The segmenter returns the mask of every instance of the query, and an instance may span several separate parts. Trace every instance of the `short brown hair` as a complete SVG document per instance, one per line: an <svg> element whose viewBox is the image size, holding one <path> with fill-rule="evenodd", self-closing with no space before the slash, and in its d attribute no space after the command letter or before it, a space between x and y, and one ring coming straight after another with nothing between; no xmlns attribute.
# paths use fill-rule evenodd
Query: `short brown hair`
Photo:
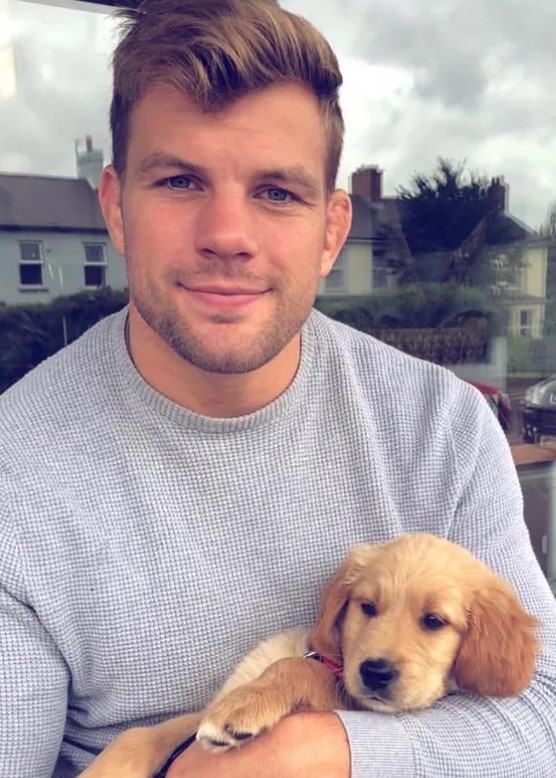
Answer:
<svg viewBox="0 0 556 778"><path fill-rule="evenodd" d="M122 9L116 13L121 21L121 39L113 56L114 90L110 113L114 167L119 175L124 174L130 119L133 107L150 88L162 84L176 87L194 99L201 110L210 112L219 110L243 95L277 83L299 83L307 86L317 96L323 118L327 144L326 183L329 190L334 189L342 148L344 127L338 96L342 79L337 60L329 44L317 30L304 18L281 9L275 0L145 0L135 9Z"/></svg>

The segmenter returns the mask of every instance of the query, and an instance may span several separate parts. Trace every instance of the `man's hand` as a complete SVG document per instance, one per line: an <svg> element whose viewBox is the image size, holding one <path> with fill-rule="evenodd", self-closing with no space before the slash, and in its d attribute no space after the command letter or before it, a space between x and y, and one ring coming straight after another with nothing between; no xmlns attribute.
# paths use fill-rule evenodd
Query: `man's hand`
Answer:
<svg viewBox="0 0 556 778"><path fill-rule="evenodd" d="M309 713L293 714L282 720L276 727L239 749L221 753L210 753L196 743L186 750L173 764L167 774L167 778L258 778L263 775L267 778L350 778L350 752L345 730L339 718L333 713Z"/></svg>

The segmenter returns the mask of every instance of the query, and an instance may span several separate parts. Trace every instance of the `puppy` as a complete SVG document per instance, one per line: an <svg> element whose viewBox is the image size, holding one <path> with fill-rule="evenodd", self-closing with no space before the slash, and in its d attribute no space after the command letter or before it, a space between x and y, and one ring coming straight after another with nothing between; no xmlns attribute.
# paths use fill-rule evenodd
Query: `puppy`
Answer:
<svg viewBox="0 0 556 778"><path fill-rule="evenodd" d="M297 628L262 643L242 661L204 712L178 717L151 728L133 728L114 740L83 774L87 778L152 778L179 744L194 733L203 746L215 751L236 748L277 724L284 716L299 710L327 711L337 709L371 710L386 713L426 709L446 694L460 690L486 696L507 697L519 694L528 684L533 673L538 648L535 636L536 619L524 611L510 587L465 549L429 534L403 535L385 544L355 547L323 592L319 617L314 628Z"/></svg>

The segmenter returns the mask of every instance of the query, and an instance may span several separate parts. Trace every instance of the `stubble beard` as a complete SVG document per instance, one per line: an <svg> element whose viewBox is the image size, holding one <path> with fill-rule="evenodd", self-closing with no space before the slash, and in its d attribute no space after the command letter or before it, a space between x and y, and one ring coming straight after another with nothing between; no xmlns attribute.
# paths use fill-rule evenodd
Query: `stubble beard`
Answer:
<svg viewBox="0 0 556 778"><path fill-rule="evenodd" d="M132 296L133 304L143 320L179 357L197 368L210 373L225 374L245 374L254 371L268 363L281 352L298 333L309 315L314 299L292 301L287 305L278 306L271 319L250 341L246 338L241 342L231 333L232 339L236 341L225 345L229 335L225 328L233 328L237 320L234 314L215 314L212 319L214 326L214 334L211 341L197 333L178 310L161 301L161 295L147 285L141 291Z"/></svg>

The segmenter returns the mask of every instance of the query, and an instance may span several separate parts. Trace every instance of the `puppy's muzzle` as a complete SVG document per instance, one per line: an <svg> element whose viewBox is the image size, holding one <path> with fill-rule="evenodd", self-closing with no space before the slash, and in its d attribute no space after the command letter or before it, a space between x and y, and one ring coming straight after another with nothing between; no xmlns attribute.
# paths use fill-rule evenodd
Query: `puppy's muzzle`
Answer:
<svg viewBox="0 0 556 778"><path fill-rule="evenodd" d="M383 697L387 697L389 692L389 688L398 678L400 674L399 671L390 660L381 657L379 658L369 658L364 660L359 667L359 671L361 679L365 688Z"/></svg>

